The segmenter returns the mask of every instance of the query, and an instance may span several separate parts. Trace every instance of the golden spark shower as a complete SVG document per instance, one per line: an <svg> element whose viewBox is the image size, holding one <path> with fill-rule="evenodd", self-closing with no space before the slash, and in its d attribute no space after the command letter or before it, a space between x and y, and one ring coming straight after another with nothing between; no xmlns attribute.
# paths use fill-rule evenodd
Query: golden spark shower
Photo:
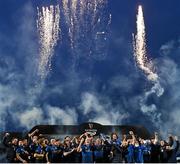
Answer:
<svg viewBox="0 0 180 164"><path fill-rule="evenodd" d="M142 6L139 6L138 9L137 19L136 23L137 27L137 32L135 36L133 36L133 40L134 52L135 59L139 68L145 73L148 79L148 80L153 81L157 81L158 77L158 76L154 71L153 66L149 59L148 58L146 48L146 40L145 25L144 21L143 12Z"/></svg>
<svg viewBox="0 0 180 164"><path fill-rule="evenodd" d="M77 58L85 54L90 57L95 58L102 58L106 51L107 47L109 28L109 26L111 22L111 14L106 11L108 10L105 10L107 6L107 0L62 0L62 11L66 25L67 28L70 45L72 52L75 56Z"/></svg>
<svg viewBox="0 0 180 164"><path fill-rule="evenodd" d="M51 5L48 7L38 7L37 10L38 12L37 27L39 35L40 53L38 63L38 74L41 78L45 79L51 69L52 62L52 58L54 53L54 49L60 37L64 44L67 41L72 53L74 62L81 57L89 57L101 60L105 57L107 52L109 31L109 27L111 23L111 14L105 10L107 6L107 0L63 0L59 1L57 5ZM62 26L63 28L64 31L62 31Z"/></svg>
<svg viewBox="0 0 180 164"><path fill-rule="evenodd" d="M38 12L37 27L39 34L39 39L40 49L39 47L40 52L38 70L38 74L39 74L41 78L45 78L50 70L51 68L51 59L53 55L55 47L59 38L60 28L59 29L60 16L60 12L59 5L55 6L51 5L52 6L48 7L37 8Z"/></svg>

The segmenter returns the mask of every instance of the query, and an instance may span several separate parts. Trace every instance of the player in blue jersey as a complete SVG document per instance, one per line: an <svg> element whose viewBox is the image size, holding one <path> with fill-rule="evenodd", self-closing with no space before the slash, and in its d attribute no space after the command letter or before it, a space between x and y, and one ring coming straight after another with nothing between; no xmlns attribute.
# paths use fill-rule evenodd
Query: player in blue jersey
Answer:
<svg viewBox="0 0 180 164"><path fill-rule="evenodd" d="M29 154L25 149L24 144L23 146L23 141L21 140L19 140L18 144L18 148L16 150L16 157L18 160L18 162L27 163L28 162L28 158Z"/></svg>
<svg viewBox="0 0 180 164"><path fill-rule="evenodd" d="M138 140L136 140L134 146L134 159L135 163L143 163L144 162L143 155L143 146L141 146Z"/></svg>
<svg viewBox="0 0 180 164"><path fill-rule="evenodd" d="M135 154L134 150L136 138L133 132L131 131L129 131L129 135L131 136L131 139L128 139L127 143L128 141L127 154L127 159L128 163L134 163L135 162L135 158L134 157L135 155L134 152Z"/></svg>
<svg viewBox="0 0 180 164"><path fill-rule="evenodd" d="M102 144L102 140L99 138L98 137L95 141L93 151L94 149L94 162L99 163L100 163L104 162L104 145Z"/></svg>
<svg viewBox="0 0 180 164"><path fill-rule="evenodd" d="M55 141L57 141L55 139L51 139L50 142L50 144L46 146L46 150L45 148L46 154L46 159L47 163L49 163L53 162L53 157L52 150L55 145Z"/></svg>
<svg viewBox="0 0 180 164"><path fill-rule="evenodd" d="M85 141L84 145L81 146L82 158L82 163L93 163L94 159L93 161L93 151L92 140L88 138L86 138Z"/></svg>
<svg viewBox="0 0 180 164"><path fill-rule="evenodd" d="M36 146L34 156L36 164L37 163L44 163L46 161L45 158L45 148L43 144L43 139L39 139L38 141L38 145Z"/></svg>
<svg viewBox="0 0 180 164"><path fill-rule="evenodd" d="M141 140L141 145L143 148L143 155L144 163L149 163L150 161L151 151L150 140L144 140L144 142L143 144Z"/></svg>

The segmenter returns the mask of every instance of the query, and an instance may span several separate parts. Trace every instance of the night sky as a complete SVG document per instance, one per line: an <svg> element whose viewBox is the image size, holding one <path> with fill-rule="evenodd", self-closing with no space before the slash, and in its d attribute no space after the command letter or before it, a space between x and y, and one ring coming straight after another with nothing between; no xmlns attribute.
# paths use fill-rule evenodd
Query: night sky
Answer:
<svg viewBox="0 0 180 164"><path fill-rule="evenodd" d="M57 42L52 60L52 69L44 80L40 79L37 74L37 67L39 58L39 49L38 34L36 26L37 12L37 7L53 5L60 3L60 1L26 0L0 0L0 115L1 119L0 123L1 131L7 130L16 131L31 129L34 125L41 124L77 124L89 121L97 122L103 124L110 125L117 124L142 125L152 130L157 129L162 132L166 129L166 132L178 133L180 121L180 66L180 20L180 0L148 0L144 1L132 0L109 0L103 12L112 14L111 24L108 28L107 42L98 44L106 44L100 55L95 51L90 55L80 47L76 53L72 51L70 47L66 30L63 22L61 23L62 33L62 38ZM132 33L136 33L136 17L138 5L142 5L143 9L146 28L147 49L148 55L155 67L161 85L164 89L163 95L159 97L155 94L151 94L145 103L145 110L142 110L141 104L139 103L146 93L152 89L153 85L136 65L133 54L132 37ZM91 40L84 40L80 44L84 45Z"/></svg>

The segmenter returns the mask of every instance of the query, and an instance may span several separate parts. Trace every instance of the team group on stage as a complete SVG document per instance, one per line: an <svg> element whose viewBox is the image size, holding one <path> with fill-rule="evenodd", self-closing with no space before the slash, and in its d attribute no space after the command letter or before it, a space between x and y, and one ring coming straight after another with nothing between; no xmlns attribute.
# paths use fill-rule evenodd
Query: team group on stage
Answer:
<svg viewBox="0 0 180 164"><path fill-rule="evenodd" d="M117 134L118 133L113 132L109 138L105 135L95 136L88 132L86 132L80 136L72 137L66 136L62 142L60 139L51 138L38 134L38 128L25 138L12 138L11 134L7 133L5 134L3 139L3 143L6 148L7 162L20 163L18 162L27 163L91 163L142 163L149 162L153 163L162 162L162 163L169 162L176 162L176 157L178 154L179 144L178 137L169 135L167 141L163 140L159 140L159 136L156 132L153 137L147 140L139 137L131 131L130 131L128 135L123 135L121 140Z"/></svg>

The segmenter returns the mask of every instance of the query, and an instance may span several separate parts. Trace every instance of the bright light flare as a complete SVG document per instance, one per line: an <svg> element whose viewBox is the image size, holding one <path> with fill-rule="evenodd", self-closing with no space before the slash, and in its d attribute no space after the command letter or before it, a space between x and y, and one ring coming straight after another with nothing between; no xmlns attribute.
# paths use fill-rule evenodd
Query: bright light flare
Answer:
<svg viewBox="0 0 180 164"><path fill-rule="evenodd" d="M146 45L146 39L145 26L143 14L142 6L139 6L138 9L137 19L136 23L137 27L137 32L135 36L133 38L134 53L136 62L139 67L147 76L148 80L155 81L157 81L158 77L158 76L155 72L154 74L152 63L150 63L147 56Z"/></svg>

